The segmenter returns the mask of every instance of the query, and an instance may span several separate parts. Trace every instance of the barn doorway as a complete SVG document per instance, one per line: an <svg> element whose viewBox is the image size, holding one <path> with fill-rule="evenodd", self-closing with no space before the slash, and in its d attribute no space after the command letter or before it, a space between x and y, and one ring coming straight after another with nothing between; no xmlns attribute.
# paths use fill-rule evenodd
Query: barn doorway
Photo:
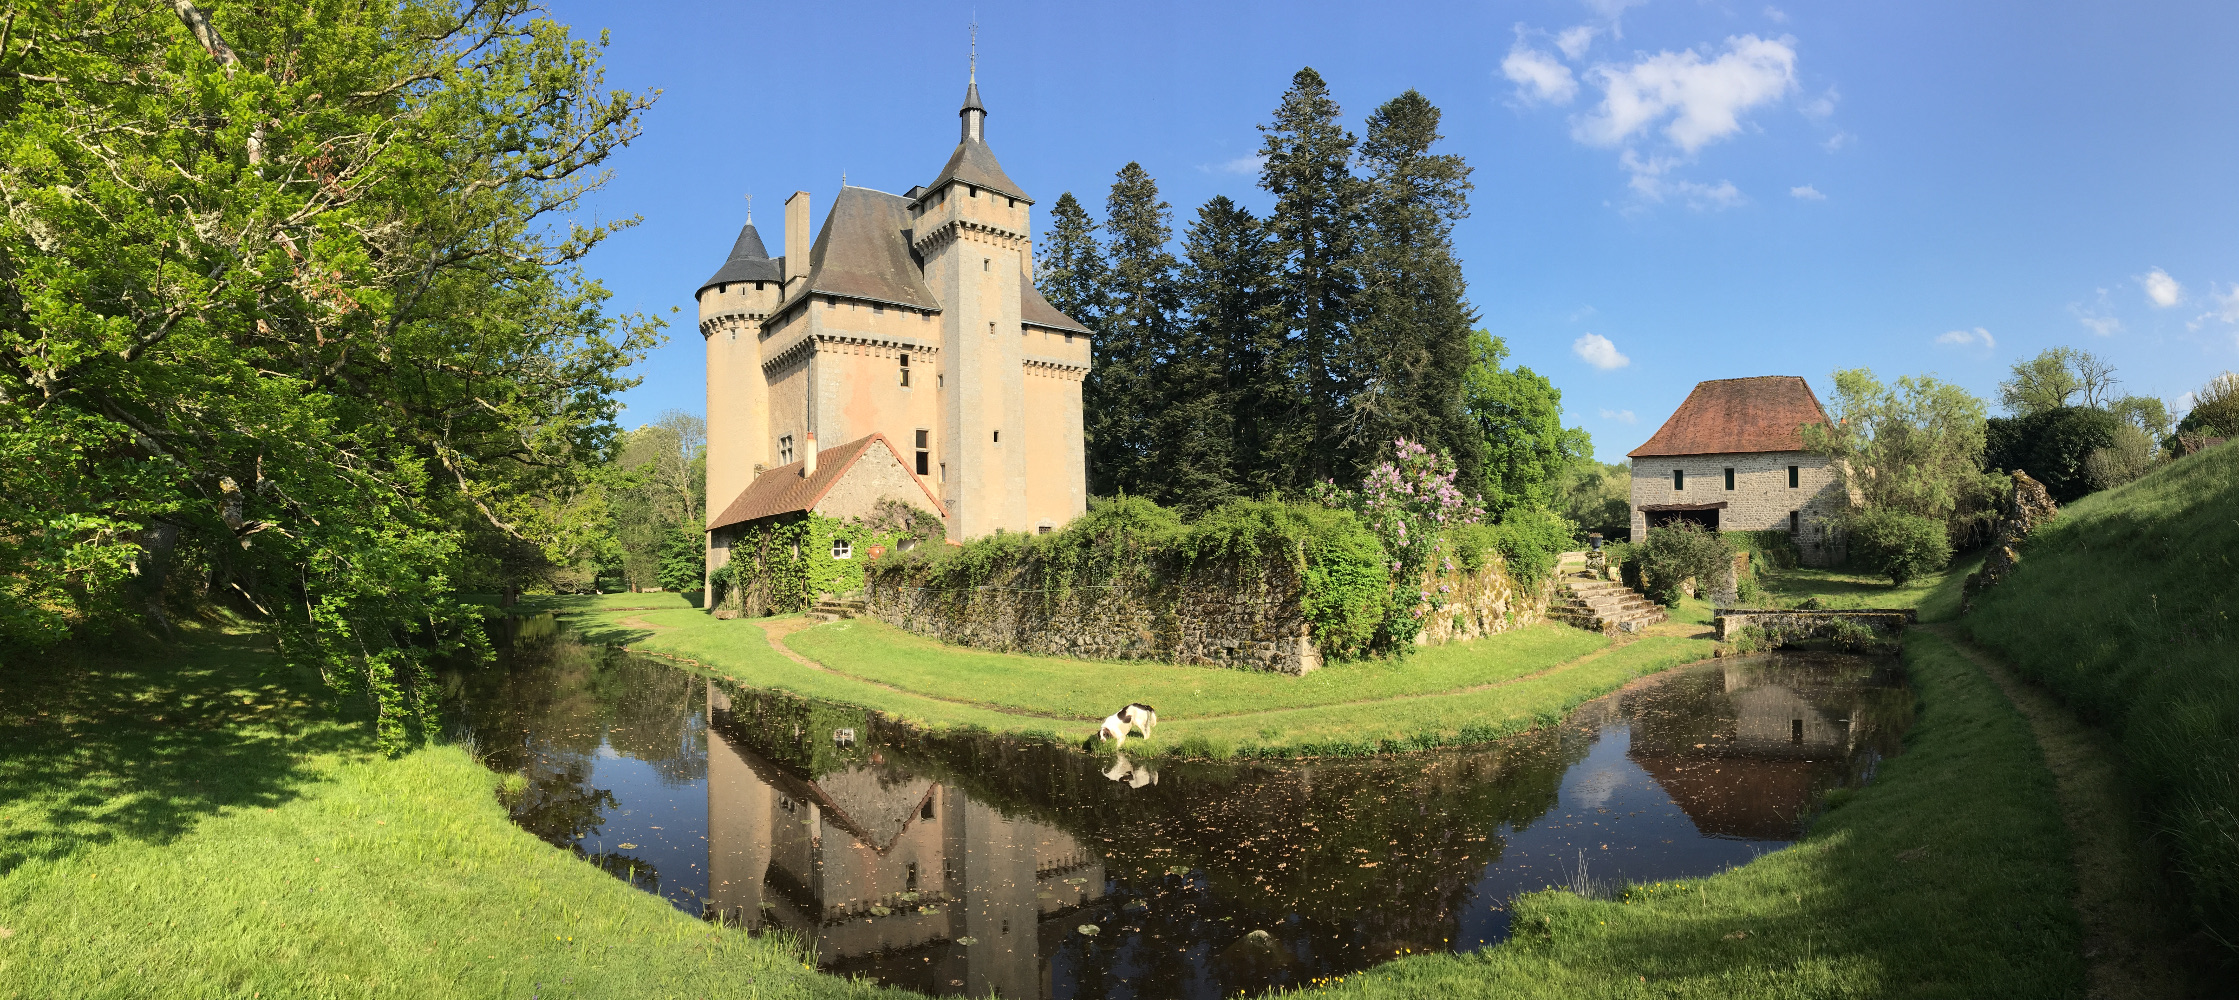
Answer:
<svg viewBox="0 0 2239 1000"><path fill-rule="evenodd" d="M1654 505L1644 507L1647 525L1651 529L1681 522L1693 523L1710 532L1720 531L1721 512L1727 504L1720 502L1712 504L1688 504Z"/></svg>

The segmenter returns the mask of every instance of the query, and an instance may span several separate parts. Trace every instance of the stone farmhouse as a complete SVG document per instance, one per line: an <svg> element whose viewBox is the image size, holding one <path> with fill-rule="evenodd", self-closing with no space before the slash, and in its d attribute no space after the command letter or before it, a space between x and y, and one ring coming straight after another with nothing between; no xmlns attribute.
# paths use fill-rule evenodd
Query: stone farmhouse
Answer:
<svg viewBox="0 0 2239 1000"><path fill-rule="evenodd" d="M1846 502L1831 462L1804 449L1802 426L1830 421L1805 379L1790 375L1702 381L1647 442L1632 451L1631 540L1642 541L1648 528L1686 519L1712 530L1785 530L1793 536L1807 565L1826 565L1836 556L1834 541L1821 529Z"/></svg>
<svg viewBox="0 0 2239 1000"><path fill-rule="evenodd" d="M896 194L843 184L813 243L809 192L795 192L785 203L783 255L772 259L749 217L728 259L696 292L707 363L709 572L727 564L730 545L769 501L804 491L759 482L767 477L802 479L817 473L816 451L838 442L881 465L888 450L900 458L906 476L869 476L893 498L941 516L948 539L964 540L1001 531L1049 533L1086 509L1082 382L1091 365L1089 330L1049 305L1032 285L1031 198L1004 172L987 144L975 73L964 98L960 142L932 182ZM858 448L875 434L887 448Z"/></svg>

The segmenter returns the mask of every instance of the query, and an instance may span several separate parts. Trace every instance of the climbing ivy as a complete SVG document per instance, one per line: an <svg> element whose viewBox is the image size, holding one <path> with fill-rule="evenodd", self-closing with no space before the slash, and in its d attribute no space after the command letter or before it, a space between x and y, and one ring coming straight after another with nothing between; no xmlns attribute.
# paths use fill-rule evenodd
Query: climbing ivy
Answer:
<svg viewBox="0 0 2239 1000"><path fill-rule="evenodd" d="M872 561L874 551L896 551L904 541L923 542L924 528L914 520L840 519L808 512L780 517L744 529L731 543L731 561L715 576L717 606L735 607L752 616L804 611L820 597L853 594L864 589L866 564ZM835 542L845 541L845 557L836 555Z"/></svg>

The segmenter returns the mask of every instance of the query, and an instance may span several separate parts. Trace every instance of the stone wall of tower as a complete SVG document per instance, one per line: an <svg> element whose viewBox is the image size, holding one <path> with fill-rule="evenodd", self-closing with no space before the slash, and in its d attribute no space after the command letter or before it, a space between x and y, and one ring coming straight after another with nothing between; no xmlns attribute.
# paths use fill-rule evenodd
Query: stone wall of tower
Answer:
<svg viewBox="0 0 2239 1000"><path fill-rule="evenodd" d="M699 325L704 341L706 364L707 480L708 516L712 518L751 483L757 470L770 462L766 450L769 403L766 383L762 375L759 328L779 299L776 282L739 282L707 288L698 296ZM719 548L710 534L706 569L711 575L727 562L728 552Z"/></svg>
<svg viewBox="0 0 2239 1000"><path fill-rule="evenodd" d="M949 477L938 487L950 512L949 537L957 539L975 538L998 530L1031 531L1033 525L1026 500L1029 464L1024 430L1027 423L1019 306L1030 228L1028 203L955 182L922 197L917 208L916 247L924 262L924 279L942 303L940 357L946 381L939 408Z"/></svg>

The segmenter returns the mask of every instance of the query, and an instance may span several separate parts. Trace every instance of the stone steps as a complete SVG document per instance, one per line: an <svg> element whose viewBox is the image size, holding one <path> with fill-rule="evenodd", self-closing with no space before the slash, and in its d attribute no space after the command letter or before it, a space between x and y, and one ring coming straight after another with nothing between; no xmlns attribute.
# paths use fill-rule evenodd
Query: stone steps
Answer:
<svg viewBox="0 0 2239 1000"><path fill-rule="evenodd" d="M824 598L819 600L807 613L808 617L825 622L856 618L867 613L867 603L859 599Z"/></svg>
<svg viewBox="0 0 2239 1000"><path fill-rule="evenodd" d="M1550 608L1549 617L1584 629L1612 634L1636 632L1650 625L1669 619L1664 610L1638 593L1619 583L1596 577L1587 570L1585 552L1563 553L1558 559L1558 577L1561 584L1557 600Z"/></svg>

